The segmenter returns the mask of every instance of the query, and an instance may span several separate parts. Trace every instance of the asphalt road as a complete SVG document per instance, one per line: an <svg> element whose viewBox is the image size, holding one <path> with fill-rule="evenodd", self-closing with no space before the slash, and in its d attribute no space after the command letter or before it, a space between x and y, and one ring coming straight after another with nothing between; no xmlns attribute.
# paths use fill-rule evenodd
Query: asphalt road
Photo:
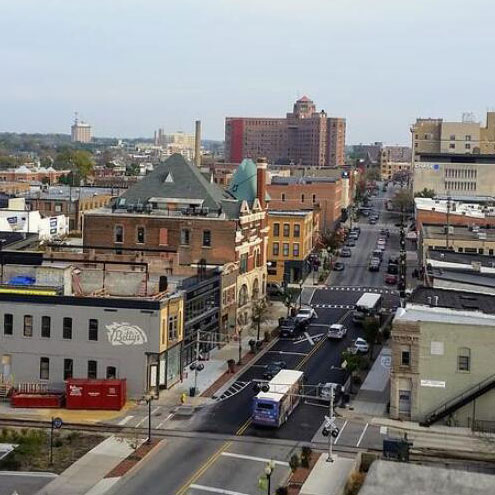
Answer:
<svg viewBox="0 0 495 495"><path fill-rule="evenodd" d="M393 307L399 303L395 289L384 285L384 269L374 273L367 270L368 260L376 242L380 228L384 226L392 231L387 248L388 255L398 252L398 229L393 227L396 218L392 218L384 209L384 196L373 199L381 215L377 225L360 222L361 235L351 257L343 259L347 268L342 272L333 272L327 281L328 287L313 290L309 296L311 304L315 307L317 314L305 337L297 340L279 339L265 355L238 377L227 398L202 408L191 417L178 417L154 418L154 426L165 429L178 429L198 432L198 439L171 439L137 472L125 483L118 483L110 494L127 495L138 493L156 494L199 495L207 493L231 493L254 495L259 492L258 481L268 460L273 459L278 462L274 474L274 488L288 473L287 463L292 452L290 448L277 446L276 439L300 442L326 442L320 431L328 407L316 398L315 385L328 381L329 371L332 366L341 366L341 354L349 345L351 340L363 335L362 329L352 323L352 308L364 291L372 291L383 293L385 306ZM254 393L252 380L262 379L264 368L270 361L285 361L289 369L304 370L306 381L305 394L315 394L315 400L309 399L302 401L285 424L278 428L264 428L251 424L251 404ZM381 448L381 436L378 428L358 420L348 421L339 417L337 423L340 428L340 434L336 441L337 446ZM349 329L346 338L339 341L331 341L325 338L325 325L342 321ZM221 433L246 437L253 440L241 443L204 440L203 432Z"/></svg>
<svg viewBox="0 0 495 495"><path fill-rule="evenodd" d="M0 495L11 495L16 492L20 495L32 495L36 493L52 480L58 476L51 473L42 473L4 472L0 472Z"/></svg>

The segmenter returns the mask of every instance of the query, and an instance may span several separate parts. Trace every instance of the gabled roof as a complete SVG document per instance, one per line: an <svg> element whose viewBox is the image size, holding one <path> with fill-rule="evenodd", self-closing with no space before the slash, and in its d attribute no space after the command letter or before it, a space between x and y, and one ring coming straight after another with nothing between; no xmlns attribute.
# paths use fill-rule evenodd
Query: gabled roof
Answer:
<svg viewBox="0 0 495 495"><path fill-rule="evenodd" d="M151 198L165 198L187 200L203 200L202 207L224 211L228 218L238 218L240 203L230 194L220 188L215 184L208 181L197 167L188 161L180 154L174 154L164 162L156 166L153 171L127 190L120 198L125 198L127 205L132 204L146 205Z"/></svg>

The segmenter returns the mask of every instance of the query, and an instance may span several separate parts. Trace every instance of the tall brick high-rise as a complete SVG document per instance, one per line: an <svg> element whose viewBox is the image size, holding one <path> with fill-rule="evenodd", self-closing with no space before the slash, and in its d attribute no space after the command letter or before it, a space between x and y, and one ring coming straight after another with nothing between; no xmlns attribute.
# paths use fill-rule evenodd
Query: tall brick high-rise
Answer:
<svg viewBox="0 0 495 495"><path fill-rule="evenodd" d="M227 162L239 163L246 157L266 156L269 161L278 164L290 164L320 166L339 166L345 164L345 134L346 122L344 118L328 117L324 109L318 112L312 100L305 96L297 100L291 113L287 113L286 118L261 118L227 117L225 128L225 150Z"/></svg>

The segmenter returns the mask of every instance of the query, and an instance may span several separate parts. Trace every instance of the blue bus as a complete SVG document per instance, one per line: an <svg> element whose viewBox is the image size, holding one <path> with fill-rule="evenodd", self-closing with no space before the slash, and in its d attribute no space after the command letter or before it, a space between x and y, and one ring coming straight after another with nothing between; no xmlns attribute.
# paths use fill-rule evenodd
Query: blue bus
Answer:
<svg viewBox="0 0 495 495"><path fill-rule="evenodd" d="M301 398L297 395L300 394L303 380L303 372L294 370L285 370L285 369L276 374L269 383L269 392L259 392L253 399L253 403L252 420L254 424L279 427L285 422L299 403Z"/></svg>

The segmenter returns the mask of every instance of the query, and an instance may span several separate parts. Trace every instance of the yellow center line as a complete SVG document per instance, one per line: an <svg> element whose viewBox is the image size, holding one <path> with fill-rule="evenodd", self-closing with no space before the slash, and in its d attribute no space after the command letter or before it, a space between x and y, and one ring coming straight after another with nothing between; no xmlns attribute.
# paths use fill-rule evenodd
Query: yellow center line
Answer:
<svg viewBox="0 0 495 495"><path fill-rule="evenodd" d="M225 450L229 448L233 441L226 442L200 467L196 471L183 485L176 493L176 495L185 495L190 486L196 482L216 461L222 454ZM318 342L308 354L302 358L296 367L298 371L324 343L326 339L323 339ZM244 424L240 426L235 435L241 437L252 423L252 419L250 417ZM346 318L351 311L347 311L338 321L339 324Z"/></svg>

